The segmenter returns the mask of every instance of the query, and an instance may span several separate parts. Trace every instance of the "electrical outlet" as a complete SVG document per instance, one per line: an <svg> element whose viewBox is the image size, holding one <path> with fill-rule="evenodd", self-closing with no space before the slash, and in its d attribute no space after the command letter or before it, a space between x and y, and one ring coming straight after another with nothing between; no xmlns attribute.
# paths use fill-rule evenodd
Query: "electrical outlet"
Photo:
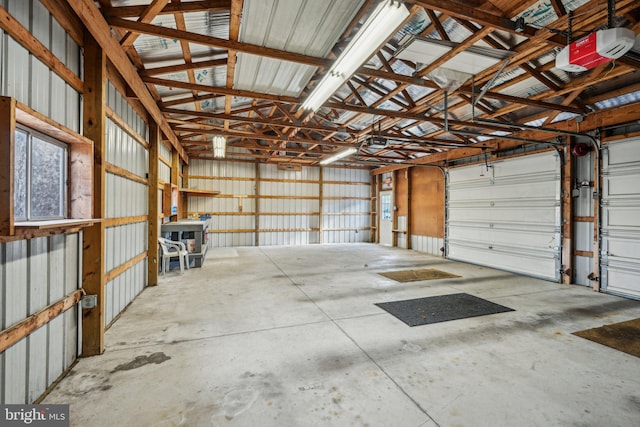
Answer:
<svg viewBox="0 0 640 427"><path fill-rule="evenodd" d="M91 309L96 307L97 305L97 295L86 295L81 298L81 308L84 309Z"/></svg>

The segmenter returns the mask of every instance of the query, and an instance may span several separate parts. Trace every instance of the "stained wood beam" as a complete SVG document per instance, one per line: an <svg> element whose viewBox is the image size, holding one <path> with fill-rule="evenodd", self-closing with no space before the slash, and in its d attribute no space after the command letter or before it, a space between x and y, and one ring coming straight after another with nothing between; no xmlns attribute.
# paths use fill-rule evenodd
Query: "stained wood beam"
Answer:
<svg viewBox="0 0 640 427"><path fill-rule="evenodd" d="M75 90L81 94L83 90L83 85L82 80L59 59L26 28L5 9L4 7L0 6L0 27L25 48L35 57L41 61Z"/></svg>
<svg viewBox="0 0 640 427"><path fill-rule="evenodd" d="M178 4L167 4L158 14L162 15L167 14L194 12L201 12L227 10L230 8L231 0L206 0L202 1L196 1ZM146 6L123 6L119 7L110 7L104 8L104 15L110 17L117 17L124 18L139 17L144 13Z"/></svg>
<svg viewBox="0 0 640 427"><path fill-rule="evenodd" d="M138 22L148 23L152 21L157 15L167 4L169 0L153 0L145 9L139 17ZM125 49L131 47L136 39L137 39L140 33L131 32L127 32L123 38L121 39L120 43Z"/></svg>
<svg viewBox="0 0 640 427"><path fill-rule="evenodd" d="M537 29L525 24L524 32L516 31L515 26L515 22L508 18L487 12L469 5L461 3L457 1L445 0L415 0L414 3L422 6L426 9L430 9L439 11L448 15L475 22L484 26L487 26L514 34L533 38L537 37ZM553 35L546 40L559 46L566 45L566 39L558 35Z"/></svg>
<svg viewBox="0 0 640 427"><path fill-rule="evenodd" d="M148 68L139 72L143 76L152 76L165 74L169 74L205 68L210 68L227 65L227 58L221 58L223 59L218 59L194 62L176 65L152 68Z"/></svg>
<svg viewBox="0 0 640 427"><path fill-rule="evenodd" d="M239 38L243 0L231 0L231 4L229 28L229 40L237 42ZM237 58L237 51L230 49L228 51L228 57L226 87L229 89L233 89L234 78ZM229 114L232 108L233 96L227 95L225 98L225 102L224 113ZM229 128L229 122L225 120L224 128L228 130Z"/></svg>
<svg viewBox="0 0 640 427"><path fill-rule="evenodd" d="M106 63L106 54L98 41L86 30L84 42L84 73L83 134L94 142L93 147L94 166L93 171L93 218L104 218L106 213L106 133L106 84L107 80ZM104 336L105 332L105 311L106 307L105 296L105 225L101 222L97 222L82 233L83 254L82 259L82 288L87 295L97 295L97 304L95 308L83 310L82 321L82 356L90 356L102 354L105 348Z"/></svg>
<svg viewBox="0 0 640 427"><path fill-rule="evenodd" d="M213 93L221 95L227 95L260 99L279 102L292 103L296 104L300 101L294 97L272 95L249 91L232 89L229 89L225 87L216 87L198 84L175 81L176 80L163 79L152 77L143 77L144 82L162 86Z"/></svg>
<svg viewBox="0 0 640 427"><path fill-rule="evenodd" d="M333 61L321 58L266 47L219 38L201 34L149 24L117 18L109 18L109 24L113 27L160 37L189 42L222 49L228 49L260 56L321 67L330 66Z"/></svg>
<svg viewBox="0 0 640 427"><path fill-rule="evenodd" d="M437 32L440 36L442 40L450 40L450 39L439 19L436 15L433 10L429 9L425 9L426 12L435 28Z"/></svg>
<svg viewBox="0 0 640 427"><path fill-rule="evenodd" d="M308 123L304 124L301 122L292 120L285 122L280 122L271 118L258 118L239 116L233 114L219 113L215 113L200 111L193 111L168 108L162 108L162 111L169 114L188 116L210 119L215 119L246 123L252 123L261 124L266 126L289 127L319 131L320 132L349 132L349 130L343 127L316 126ZM186 120L182 120L181 123L186 124ZM167 119L171 122L173 119ZM196 122L193 125L200 124Z"/></svg>
<svg viewBox="0 0 640 427"><path fill-rule="evenodd" d="M83 44L83 24L69 6L66 1L62 0L39 0L55 18L67 33L71 36L75 43L82 47Z"/></svg>
<svg viewBox="0 0 640 427"><path fill-rule="evenodd" d="M132 89L148 112L152 119L158 123L162 131L186 163L188 161L188 157L160 110L155 100L140 77L135 66L131 62L127 55L116 39L111 36L111 30L93 1L87 0L68 0L69 4L83 21L87 28L100 45L115 67Z"/></svg>

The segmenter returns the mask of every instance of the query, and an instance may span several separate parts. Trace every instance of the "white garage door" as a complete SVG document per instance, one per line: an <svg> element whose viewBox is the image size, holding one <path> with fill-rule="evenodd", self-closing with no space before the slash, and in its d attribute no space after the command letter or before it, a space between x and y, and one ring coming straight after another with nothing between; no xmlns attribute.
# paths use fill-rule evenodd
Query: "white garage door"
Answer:
<svg viewBox="0 0 640 427"><path fill-rule="evenodd" d="M466 166L449 170L447 213L447 246L448 258L492 267L555 281L560 281L560 253L561 207L560 162L557 152L548 152L494 162L487 167L480 165Z"/></svg>
<svg viewBox="0 0 640 427"><path fill-rule="evenodd" d="M610 143L604 146L603 155L602 198L602 208L601 289L607 292L622 294L634 298L640 298L640 138L633 138Z"/></svg>

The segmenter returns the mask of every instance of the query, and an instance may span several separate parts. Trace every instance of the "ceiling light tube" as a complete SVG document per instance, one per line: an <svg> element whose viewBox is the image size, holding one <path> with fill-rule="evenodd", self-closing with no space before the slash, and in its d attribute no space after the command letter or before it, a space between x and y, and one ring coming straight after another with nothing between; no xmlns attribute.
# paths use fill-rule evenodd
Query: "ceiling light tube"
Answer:
<svg viewBox="0 0 640 427"><path fill-rule="evenodd" d="M379 4L341 54L323 78L303 104L302 109L315 111L353 75L357 69L365 63L387 40L411 13L402 2L397 0L385 0Z"/></svg>
<svg viewBox="0 0 640 427"><path fill-rule="evenodd" d="M321 165L326 165L334 162L338 160L346 157L358 151L355 147L349 147L336 153L326 158L321 161L320 162Z"/></svg>
<svg viewBox="0 0 640 427"><path fill-rule="evenodd" d="M213 152L213 156L216 158L224 158L226 154L226 137L218 135L215 135L212 140Z"/></svg>

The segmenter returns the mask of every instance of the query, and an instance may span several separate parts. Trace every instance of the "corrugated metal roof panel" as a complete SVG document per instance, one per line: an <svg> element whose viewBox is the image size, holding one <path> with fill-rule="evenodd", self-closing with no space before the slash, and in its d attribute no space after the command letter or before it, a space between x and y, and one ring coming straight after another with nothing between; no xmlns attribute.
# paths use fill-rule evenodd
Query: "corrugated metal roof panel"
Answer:
<svg viewBox="0 0 640 427"><path fill-rule="evenodd" d="M243 7L243 18L240 30L239 41L319 57L327 56L363 3L363 0L337 1L333 0L245 0ZM240 90L248 90L288 96L299 96L315 72L317 68L276 59L266 58L259 58L239 52L233 87Z"/></svg>

